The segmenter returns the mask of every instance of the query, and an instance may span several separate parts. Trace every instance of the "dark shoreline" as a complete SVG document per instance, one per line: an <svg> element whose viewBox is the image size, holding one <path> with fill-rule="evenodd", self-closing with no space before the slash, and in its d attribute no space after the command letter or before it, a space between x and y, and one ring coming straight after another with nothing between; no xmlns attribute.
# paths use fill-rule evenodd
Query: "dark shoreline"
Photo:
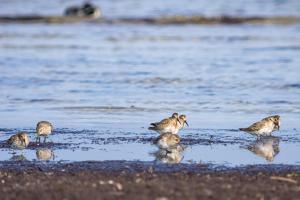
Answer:
<svg viewBox="0 0 300 200"><path fill-rule="evenodd" d="M44 171L44 172L51 171L60 171L62 170L66 172L68 171L72 172L89 171L117 172L124 171L134 173L147 172L149 171L163 173L174 173L183 171L189 173L204 173L227 172L270 172L274 173L291 172L300 172L300 165L271 164L237 166L233 167L221 165L217 165L206 163L194 163L188 164L184 163L174 164L165 164L153 161L146 161L148 162L140 161L112 160L106 161L81 161L75 162L61 161L55 162L57 161L0 161L0 170L7 170L7 169L15 171L33 170Z"/></svg>
<svg viewBox="0 0 300 200"><path fill-rule="evenodd" d="M116 19L103 18L95 19L87 17L77 17L55 16L51 16L29 15L19 16L0 16L0 23L68 23L85 22L89 22L103 24L153 24L153 25L192 24L206 25L213 24L275 24L280 24L282 25L287 24L291 24L300 23L300 17L290 16L267 17L261 16L242 17L226 16L218 16L214 17L198 16L180 16L182 15L174 16L156 17L134 18L114 18Z"/></svg>
<svg viewBox="0 0 300 200"><path fill-rule="evenodd" d="M257 165L231 168L211 166L204 164L183 164L169 165L155 164L151 162L109 161L91 161L67 163L24 162L4 161L0 163L0 187L1 199L104 199L198 199L297 199L300 194L300 166L294 165Z"/></svg>

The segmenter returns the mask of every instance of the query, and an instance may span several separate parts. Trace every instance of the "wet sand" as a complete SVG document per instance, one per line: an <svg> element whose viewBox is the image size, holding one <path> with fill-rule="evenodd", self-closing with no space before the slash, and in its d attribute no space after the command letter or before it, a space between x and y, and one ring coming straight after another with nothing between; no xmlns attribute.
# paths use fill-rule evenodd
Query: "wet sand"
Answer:
<svg viewBox="0 0 300 200"><path fill-rule="evenodd" d="M57 163L9 162L0 162L0 186L1 199L82 199L86 198L93 199L193 199L297 199L300 194L300 166L276 165L262 165L233 168L215 167L202 164L155 165L152 163L117 161L91 162L78 162L66 164Z"/></svg>

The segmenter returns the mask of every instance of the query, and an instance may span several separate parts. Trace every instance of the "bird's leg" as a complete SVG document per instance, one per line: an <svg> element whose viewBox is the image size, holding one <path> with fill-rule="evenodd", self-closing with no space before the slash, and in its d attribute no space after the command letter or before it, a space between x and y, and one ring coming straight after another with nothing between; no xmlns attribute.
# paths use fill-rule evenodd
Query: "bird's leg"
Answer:
<svg viewBox="0 0 300 200"><path fill-rule="evenodd" d="M210 135L209 143L211 144L213 141L213 135Z"/></svg>
<svg viewBox="0 0 300 200"><path fill-rule="evenodd" d="M261 135L258 135L257 139L260 140L261 139Z"/></svg>
<svg viewBox="0 0 300 200"><path fill-rule="evenodd" d="M172 153L172 151L168 149L166 149L166 156L170 153Z"/></svg>
<svg viewBox="0 0 300 200"><path fill-rule="evenodd" d="M43 143L47 142L46 141L47 136L44 137L44 142Z"/></svg>

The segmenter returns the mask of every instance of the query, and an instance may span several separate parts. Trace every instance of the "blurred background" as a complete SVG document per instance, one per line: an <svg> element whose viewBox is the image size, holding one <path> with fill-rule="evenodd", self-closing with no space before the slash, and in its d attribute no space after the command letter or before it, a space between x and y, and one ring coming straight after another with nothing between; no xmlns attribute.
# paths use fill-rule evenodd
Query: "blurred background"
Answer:
<svg viewBox="0 0 300 200"><path fill-rule="evenodd" d="M208 0L173 0L169 1L159 0L148 1L130 0L91 0L90 2L100 7L106 17L122 17L126 16L137 17L171 15L194 15L217 16L223 15L240 16L252 16L256 15L263 16L299 16L299 7L300 2L297 0L266 0L262 1L258 0L215 0L212 2ZM88 1L80 0L55 0L51 1L43 0L26 0L26 2L19 0L1 0L1 14L9 15L24 14L58 15L62 14L66 7L67 7L81 4Z"/></svg>
<svg viewBox="0 0 300 200"><path fill-rule="evenodd" d="M98 21L80 21L73 23L25 23L16 21L0 24L0 126L13 128L34 127L37 121L44 120L52 121L56 127L91 128L117 126L125 129L129 127L146 127L151 122L176 112L187 114L191 127L198 128L237 128L271 114L280 114L283 118L283 128L299 128L300 108L300 23L288 23L194 24L102 23ZM300 17L300 1L296 0L217 0L213 1L207 0L174 0L170 1L160 0L147 1L133 0L100 0L91 2L101 9L103 19L133 18L158 18L168 16L195 16L212 17L231 16L236 18L261 16L269 18L284 17ZM59 0L1 0L0 16L28 16L32 15L49 16L62 16L66 7L83 4L83 1Z"/></svg>

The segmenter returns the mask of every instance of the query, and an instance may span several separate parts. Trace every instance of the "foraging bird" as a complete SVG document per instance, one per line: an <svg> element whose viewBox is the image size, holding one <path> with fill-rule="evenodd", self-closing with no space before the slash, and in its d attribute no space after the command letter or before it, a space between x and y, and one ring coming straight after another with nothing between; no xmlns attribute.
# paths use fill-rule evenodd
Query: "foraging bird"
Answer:
<svg viewBox="0 0 300 200"><path fill-rule="evenodd" d="M171 119L178 119L179 118L179 114L177 113L173 113L171 117L168 118Z"/></svg>
<svg viewBox="0 0 300 200"><path fill-rule="evenodd" d="M168 133L170 133L177 134L179 130L182 125L181 124L180 118L178 117L178 113L173 113L171 117L169 118L164 119L159 122L152 123L150 124L151 126L147 129L152 130L153 130L161 134Z"/></svg>
<svg viewBox="0 0 300 200"><path fill-rule="evenodd" d="M154 144L155 144L161 149L171 150L173 148L180 143L180 137L176 134L169 133L166 133L162 134L157 138L156 139L154 142Z"/></svg>
<svg viewBox="0 0 300 200"><path fill-rule="evenodd" d="M46 121L42 121L38 122L38 123L36 127L36 143L38 139L40 144L40 137L43 136L44 138L44 144L46 140L46 139L48 136L53 130L53 126L50 122Z"/></svg>
<svg viewBox="0 0 300 200"><path fill-rule="evenodd" d="M86 17L97 18L101 16L101 12L99 8L96 6L88 2L87 2L80 6L72 6L66 9L64 14L67 16L78 17Z"/></svg>
<svg viewBox="0 0 300 200"><path fill-rule="evenodd" d="M180 115L179 118L180 125L181 125L179 129L185 128L184 127L185 123L188 127L190 125L188 124L186 115Z"/></svg>
<svg viewBox="0 0 300 200"><path fill-rule="evenodd" d="M275 116L270 116L265 118L258 122L257 122L246 128L240 128L239 130L247 132L253 135L260 136L270 136L273 131L279 130L280 126L280 116L278 115L273 115Z"/></svg>
<svg viewBox="0 0 300 200"><path fill-rule="evenodd" d="M18 149L20 150L24 149L28 146L29 142L29 138L27 132L20 132L10 137L7 142L10 146L10 147L14 149Z"/></svg>

